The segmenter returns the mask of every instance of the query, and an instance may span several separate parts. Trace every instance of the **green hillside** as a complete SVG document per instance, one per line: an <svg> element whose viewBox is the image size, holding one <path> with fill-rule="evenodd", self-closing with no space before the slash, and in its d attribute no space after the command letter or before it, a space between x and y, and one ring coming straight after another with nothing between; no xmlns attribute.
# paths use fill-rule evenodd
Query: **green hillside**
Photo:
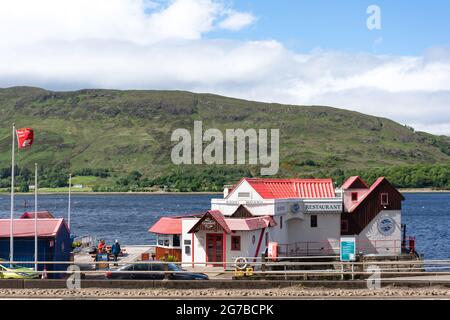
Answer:
<svg viewBox="0 0 450 320"><path fill-rule="evenodd" d="M38 162L43 171L43 183L54 187L65 185L65 175L70 171L79 176L90 177L80 181L88 181L95 190L136 190L157 185L167 185L175 189L190 190L217 190L223 184L232 182L244 175L257 176L260 168L253 166L176 166L171 163L170 154L173 144L170 140L172 131L177 128L186 128L192 131L194 120L202 120L204 130L211 127L223 130L227 128L280 128L280 167L279 176L287 177L300 176L332 176L339 181L346 175L354 172L371 173L386 172L390 175L405 171L410 176L405 182L402 174L394 180L399 186L416 187L432 186L443 188L449 187L450 138L418 132L387 119L365 115L361 113L321 106L300 106L260 103L207 94L198 94L176 91L143 91L83 90L72 92L56 92L27 87L0 89L0 170L0 187L7 187L10 161L11 125L14 121L17 127L32 127L35 131L35 142L31 149L18 153L19 185L28 183L34 162ZM433 175L439 176L439 183L434 180Z"/></svg>

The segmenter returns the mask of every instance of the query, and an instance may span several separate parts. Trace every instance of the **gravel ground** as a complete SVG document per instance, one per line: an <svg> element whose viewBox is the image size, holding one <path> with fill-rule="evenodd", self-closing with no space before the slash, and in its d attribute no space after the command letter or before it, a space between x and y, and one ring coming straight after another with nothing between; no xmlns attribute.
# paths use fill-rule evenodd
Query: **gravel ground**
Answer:
<svg viewBox="0 0 450 320"><path fill-rule="evenodd" d="M215 298L231 298L235 297L252 298L272 298L319 297L331 297L335 298L342 297L402 297L406 298L413 297L442 297L450 299L450 289L442 287L418 288L400 288L388 287L376 290L360 289L336 289L316 288L291 287L287 288L280 288L253 290L249 289L112 289L90 288L78 290L56 289L0 289L0 297L7 298L76 298L167 298L204 298L208 299Z"/></svg>

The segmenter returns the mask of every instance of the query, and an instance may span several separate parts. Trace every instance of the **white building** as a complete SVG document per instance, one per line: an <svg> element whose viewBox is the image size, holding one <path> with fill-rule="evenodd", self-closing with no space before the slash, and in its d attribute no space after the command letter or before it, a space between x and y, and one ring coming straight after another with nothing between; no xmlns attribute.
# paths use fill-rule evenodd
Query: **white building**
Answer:
<svg viewBox="0 0 450 320"><path fill-rule="evenodd" d="M275 243L280 256L339 255L340 237L352 235L357 239L357 250L363 253L396 254L401 253L401 206L402 196L385 178L380 178L369 188L360 177L350 177L341 188L336 190L331 179L274 179L242 178L233 188L225 188L223 199L212 199L210 210L201 215L169 218L165 217L156 223L149 231L167 238L172 236L180 239L176 248L170 245L171 241L166 241L167 247L156 246L159 252L176 250L183 264L203 263L214 266L221 266L224 262L232 262L238 257L244 257L249 260L255 259L267 251L269 243Z"/></svg>

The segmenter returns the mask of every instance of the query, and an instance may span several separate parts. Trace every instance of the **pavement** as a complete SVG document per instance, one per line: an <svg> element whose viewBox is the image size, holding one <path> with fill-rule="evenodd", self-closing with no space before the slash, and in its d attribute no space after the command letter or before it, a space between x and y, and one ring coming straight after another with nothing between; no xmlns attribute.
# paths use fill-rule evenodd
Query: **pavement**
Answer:
<svg viewBox="0 0 450 320"><path fill-rule="evenodd" d="M446 282L446 281L450 282L450 275L430 275L428 276L420 276L404 277L400 277L388 278L388 280L395 280L414 281L433 281Z"/></svg>

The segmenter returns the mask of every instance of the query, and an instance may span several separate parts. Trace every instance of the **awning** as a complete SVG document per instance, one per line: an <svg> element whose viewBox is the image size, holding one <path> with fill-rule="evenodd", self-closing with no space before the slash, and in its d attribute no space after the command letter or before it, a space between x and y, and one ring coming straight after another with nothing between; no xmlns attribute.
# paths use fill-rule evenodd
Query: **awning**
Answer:
<svg viewBox="0 0 450 320"><path fill-rule="evenodd" d="M172 218L174 217L161 217L148 231L152 233L163 234L182 234L182 220L178 217Z"/></svg>

